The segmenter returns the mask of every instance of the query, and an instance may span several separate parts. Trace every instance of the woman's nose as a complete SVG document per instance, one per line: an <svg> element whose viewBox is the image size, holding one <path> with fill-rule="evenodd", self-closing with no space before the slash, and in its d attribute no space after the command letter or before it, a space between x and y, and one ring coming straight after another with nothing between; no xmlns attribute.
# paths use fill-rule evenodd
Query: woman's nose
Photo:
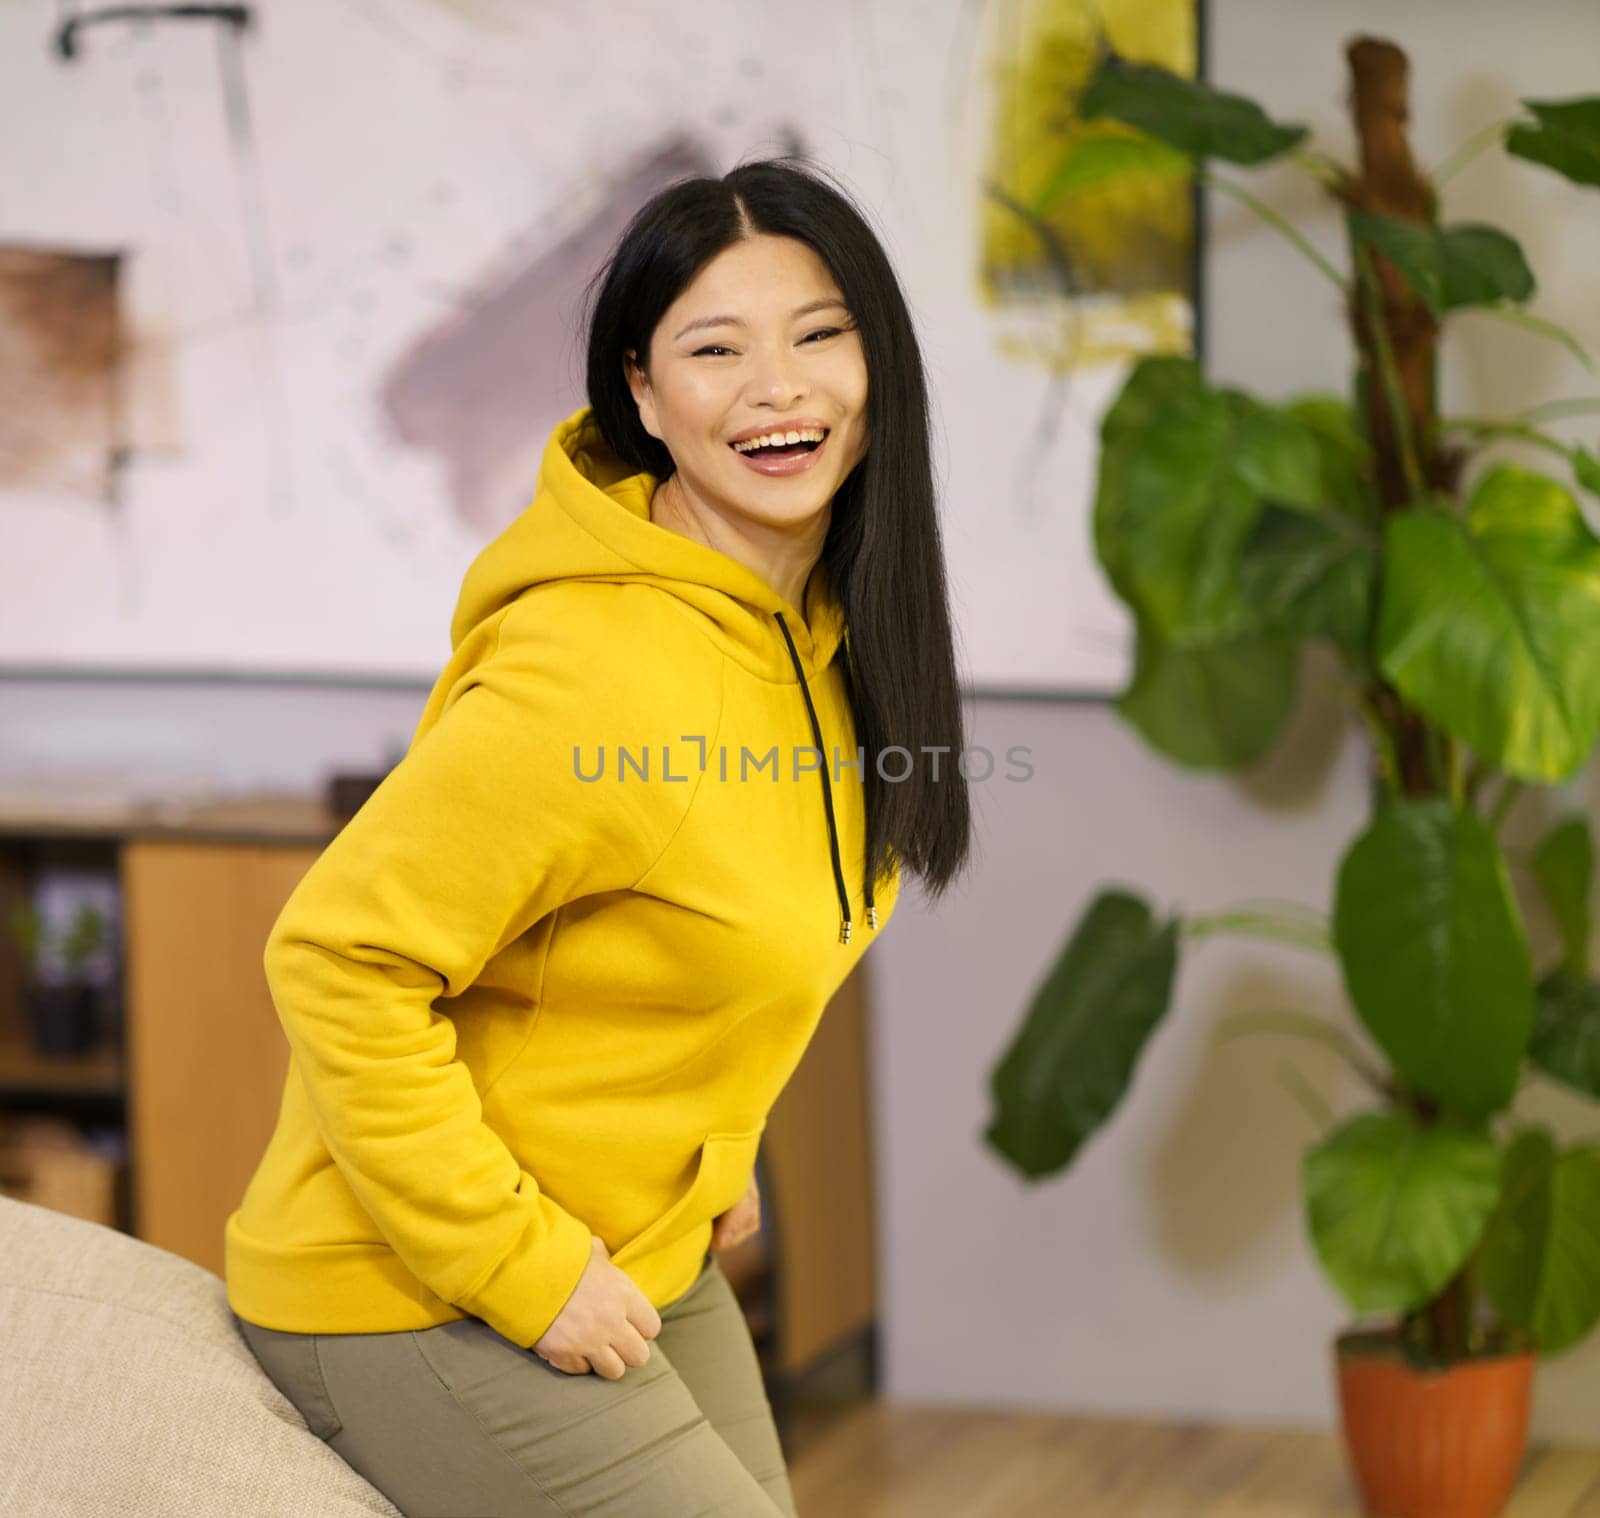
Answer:
<svg viewBox="0 0 1600 1518"><path fill-rule="evenodd" d="M757 354L755 360L756 371L752 378L752 388L757 395L777 405L789 404L805 393L806 385L800 372L796 356L785 347L775 351L767 350Z"/></svg>

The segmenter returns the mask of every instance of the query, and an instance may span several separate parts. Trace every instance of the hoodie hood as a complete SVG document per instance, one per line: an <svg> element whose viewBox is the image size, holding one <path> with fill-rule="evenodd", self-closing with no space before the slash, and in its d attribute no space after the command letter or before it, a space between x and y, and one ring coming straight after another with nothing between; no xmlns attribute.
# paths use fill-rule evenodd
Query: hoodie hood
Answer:
<svg viewBox="0 0 1600 1518"><path fill-rule="evenodd" d="M726 554L651 521L650 504L658 479L648 472L632 472L607 444L587 404L555 427L545 449L533 500L476 558L465 577L451 624L452 647L459 647L472 630L530 587L553 580L582 579L650 584L695 610L726 654L766 679L792 683L802 678L782 636L786 628L806 677L824 672L839 650L844 634L844 613L823 563L819 560L808 581L803 609L794 607L751 569Z"/></svg>
<svg viewBox="0 0 1600 1518"><path fill-rule="evenodd" d="M561 579L649 584L694 610L724 654L767 682L798 687L796 699L804 702L817 751L830 753L807 682L824 675L845 642L845 615L824 563L819 559L807 581L804 609L795 608L756 573L728 555L651 521L650 505L658 477L630 470L605 440L588 404L554 427L544 453L533 501L477 556L465 576L451 626L452 647L459 649L472 631L532 586ZM828 764L817 769L840 914L839 943L851 943L851 906L843 872ZM866 879L862 891L868 928L879 927L871 880Z"/></svg>

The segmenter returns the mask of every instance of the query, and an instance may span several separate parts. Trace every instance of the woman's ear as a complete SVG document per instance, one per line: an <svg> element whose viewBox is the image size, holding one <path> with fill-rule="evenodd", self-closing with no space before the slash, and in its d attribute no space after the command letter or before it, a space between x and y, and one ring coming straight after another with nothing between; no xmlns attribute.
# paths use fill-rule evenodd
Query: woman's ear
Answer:
<svg viewBox="0 0 1600 1518"><path fill-rule="evenodd" d="M629 347L623 354L623 363L625 375L631 393L639 412L640 420L647 433L659 440L661 436L658 425L652 391L648 375L637 363L636 350Z"/></svg>

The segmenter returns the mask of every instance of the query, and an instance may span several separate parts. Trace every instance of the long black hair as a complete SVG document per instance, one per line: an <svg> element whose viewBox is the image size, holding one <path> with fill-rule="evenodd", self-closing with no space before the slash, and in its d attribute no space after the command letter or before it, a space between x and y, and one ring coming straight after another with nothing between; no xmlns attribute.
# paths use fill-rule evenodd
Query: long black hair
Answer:
<svg viewBox="0 0 1600 1518"><path fill-rule="evenodd" d="M626 464L665 480L676 467L665 445L645 430L626 378L623 355L632 348L647 369L652 334L667 309L707 263L735 242L761 234L791 237L810 246L830 271L856 321L868 372L867 452L836 492L822 556L845 613L845 677L863 755L868 878L883 882L892 859L921 877L926 895L936 900L968 860L972 827L968 783L958 763L964 755L964 725L932 468L925 370L907 304L884 249L850 195L813 162L787 155L741 164L721 178L691 177L670 184L636 212L587 290L587 397L604 438ZM895 745L908 752L888 755L880 776L877 756Z"/></svg>

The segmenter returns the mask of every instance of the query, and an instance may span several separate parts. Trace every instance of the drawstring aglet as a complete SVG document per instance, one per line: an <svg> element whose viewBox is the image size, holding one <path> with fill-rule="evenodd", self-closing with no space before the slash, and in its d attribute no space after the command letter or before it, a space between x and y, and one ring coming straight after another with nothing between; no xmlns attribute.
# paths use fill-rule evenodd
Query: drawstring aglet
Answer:
<svg viewBox="0 0 1600 1518"><path fill-rule="evenodd" d="M878 926L878 921L875 904L867 906L867 920L869 927L876 929Z"/></svg>
<svg viewBox="0 0 1600 1518"><path fill-rule="evenodd" d="M851 938L852 924L848 919L841 919L839 939L839 944L848 944Z"/></svg>

